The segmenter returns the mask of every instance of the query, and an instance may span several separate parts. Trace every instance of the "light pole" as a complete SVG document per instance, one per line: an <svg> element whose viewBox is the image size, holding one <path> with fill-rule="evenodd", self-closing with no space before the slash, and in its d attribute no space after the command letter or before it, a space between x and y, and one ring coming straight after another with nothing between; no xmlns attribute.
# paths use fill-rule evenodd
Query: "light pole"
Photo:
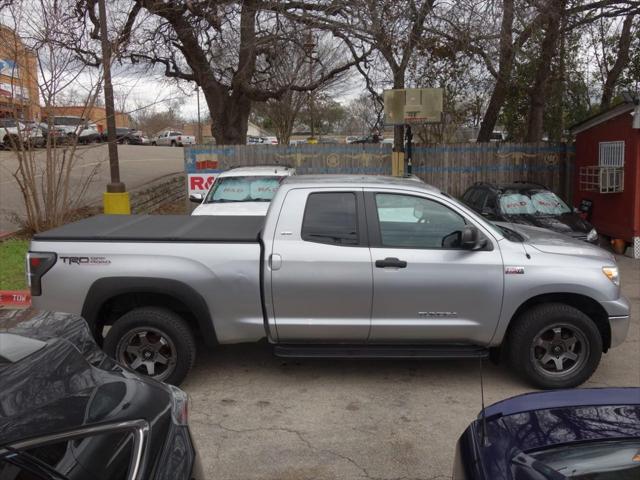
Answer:
<svg viewBox="0 0 640 480"><path fill-rule="evenodd" d="M313 35L310 30L308 36L306 43L305 41L304 47L308 55L309 59L309 80L310 86L313 82L313 55L315 47L316 46L314 40ZM313 90L309 90L309 112L311 136L309 140L311 144L312 143L317 143L315 138L314 115L314 95Z"/></svg>
<svg viewBox="0 0 640 480"><path fill-rule="evenodd" d="M202 144L202 136L201 121L200 104L199 89L199 85L196 85L197 105L197 122L198 127L197 136L197 142L198 144Z"/></svg>
<svg viewBox="0 0 640 480"><path fill-rule="evenodd" d="M102 60L104 79L104 90L109 160L111 182L107 184L106 191L103 195L104 214L131 214L129 199L129 195L126 191L125 185L120 179L119 162L117 144L114 99L110 68L111 66L111 46L108 37L106 9L105 0L99 0L98 4L99 8L100 32L102 52Z"/></svg>

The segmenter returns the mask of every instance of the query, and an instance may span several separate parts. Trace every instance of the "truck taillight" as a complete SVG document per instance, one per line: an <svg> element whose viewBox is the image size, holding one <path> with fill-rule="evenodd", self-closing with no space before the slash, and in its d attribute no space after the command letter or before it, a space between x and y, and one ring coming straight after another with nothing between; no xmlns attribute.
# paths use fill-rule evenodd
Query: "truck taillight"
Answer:
<svg viewBox="0 0 640 480"><path fill-rule="evenodd" d="M181 141L181 136L178 136L177 139L179 141Z"/></svg>
<svg viewBox="0 0 640 480"><path fill-rule="evenodd" d="M27 282L30 288L32 296L38 296L42 294L41 283L41 277L56 263L57 257L55 253L45 252L28 252L26 258L26 268Z"/></svg>

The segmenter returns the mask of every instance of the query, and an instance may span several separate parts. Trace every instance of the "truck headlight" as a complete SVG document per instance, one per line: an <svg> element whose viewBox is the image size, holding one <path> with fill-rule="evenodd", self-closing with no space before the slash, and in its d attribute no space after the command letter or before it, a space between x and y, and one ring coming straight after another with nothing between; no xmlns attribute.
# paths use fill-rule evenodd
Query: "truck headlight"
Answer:
<svg viewBox="0 0 640 480"><path fill-rule="evenodd" d="M603 274L604 273L611 282L618 286L620 285L620 281L618 267L612 266L602 267Z"/></svg>
<svg viewBox="0 0 640 480"><path fill-rule="evenodd" d="M587 241L591 242L595 242L598 238L598 234L595 228L592 228L587 235Z"/></svg>

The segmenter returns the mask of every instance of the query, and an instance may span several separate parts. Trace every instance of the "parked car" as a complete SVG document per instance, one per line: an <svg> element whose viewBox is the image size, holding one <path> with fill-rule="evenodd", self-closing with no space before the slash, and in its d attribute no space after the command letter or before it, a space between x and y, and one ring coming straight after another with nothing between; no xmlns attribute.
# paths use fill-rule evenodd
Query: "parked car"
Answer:
<svg viewBox="0 0 640 480"><path fill-rule="evenodd" d="M187 145L192 145L196 144L195 136L185 135L181 131L169 130L168 131L160 132L157 136L152 139L151 144L155 146L170 146L175 147Z"/></svg>
<svg viewBox="0 0 640 480"><path fill-rule="evenodd" d="M190 194L190 201L201 204L191 213L196 216L203 215L266 215L270 202L283 180L287 177L295 174L295 169L285 166L277 165L273 166L264 166L233 168L218 175L204 198L201 194Z"/></svg>
<svg viewBox="0 0 640 480"><path fill-rule="evenodd" d="M147 145L151 143L149 139L144 135L142 131L130 128L124 127L116 127L116 139L117 143L129 145ZM102 135L102 141L108 141L108 131L104 131Z"/></svg>
<svg viewBox="0 0 640 480"><path fill-rule="evenodd" d="M28 139L29 145L36 147L41 147L45 146L46 142L46 137L43 130L37 122L24 122L25 128Z"/></svg>
<svg viewBox="0 0 640 480"><path fill-rule="evenodd" d="M85 321L80 316L62 313L18 311L1 311L0 316L0 442L0 479L52 480L56 479L83 480L89 478L109 480L132 479L161 479L199 480L203 478L200 461L189 431L186 394L177 388L142 377L119 366L104 354L95 343ZM161 357L165 347L149 334L137 334L139 361L149 363L151 356Z"/></svg>
<svg viewBox="0 0 640 480"><path fill-rule="evenodd" d="M278 145L279 142L278 141L277 137L273 136L268 136L266 137L261 137L261 143L273 145Z"/></svg>
<svg viewBox="0 0 640 480"><path fill-rule="evenodd" d="M584 383L596 369L603 353L625 341L629 325L630 305L621 292L615 257L603 249L549 231L523 225L496 226L441 191L414 179L368 176L299 175L284 179L264 216L96 216L33 236L27 264L34 307L82 313L107 352L124 364L147 374L129 350L137 332L155 332L173 347L167 382L181 382L195 361L195 334L209 346L266 339L275 344L275 354L286 357L479 358L493 352L532 384L541 388L568 388Z"/></svg>
<svg viewBox="0 0 640 480"><path fill-rule="evenodd" d="M247 137L246 144L249 145L261 144L265 141L261 137L253 135L247 135Z"/></svg>
<svg viewBox="0 0 640 480"><path fill-rule="evenodd" d="M637 480L640 476L640 388L605 388L601 389L581 389L525 394L508 399L487 407L465 431L458 441L453 470L453 480Z"/></svg>
<svg viewBox="0 0 640 480"><path fill-rule="evenodd" d="M5 148L11 148L19 144L21 137L25 139L25 125L21 122L8 118L0 118L0 144Z"/></svg>
<svg viewBox="0 0 640 480"><path fill-rule="evenodd" d="M96 124L78 116L56 116L49 118L45 118L42 123L46 126L45 131L50 133L59 140L65 139L67 143L77 140L78 143L85 144L100 142L102 137L97 128Z"/></svg>
<svg viewBox="0 0 640 480"><path fill-rule="evenodd" d="M531 225L567 235L573 238L597 244L599 239L596 229L554 193L542 185L526 182L520 182L505 184L496 184L480 182L466 190L462 197L462 201L470 207L491 221L506 222L513 224Z"/></svg>

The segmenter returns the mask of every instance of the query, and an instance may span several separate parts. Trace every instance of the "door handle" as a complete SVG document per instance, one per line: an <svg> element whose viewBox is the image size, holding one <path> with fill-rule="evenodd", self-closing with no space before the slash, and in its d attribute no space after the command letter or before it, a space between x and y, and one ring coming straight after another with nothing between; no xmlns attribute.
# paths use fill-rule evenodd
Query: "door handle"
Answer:
<svg viewBox="0 0 640 480"><path fill-rule="evenodd" d="M271 269L275 271L280 269L282 264L282 259L280 255L278 254L271 254L269 260L269 265Z"/></svg>
<svg viewBox="0 0 640 480"><path fill-rule="evenodd" d="M395 257L388 257L383 260L376 260L375 265L378 268L386 268L390 267L395 268L407 268L407 262L399 259Z"/></svg>

